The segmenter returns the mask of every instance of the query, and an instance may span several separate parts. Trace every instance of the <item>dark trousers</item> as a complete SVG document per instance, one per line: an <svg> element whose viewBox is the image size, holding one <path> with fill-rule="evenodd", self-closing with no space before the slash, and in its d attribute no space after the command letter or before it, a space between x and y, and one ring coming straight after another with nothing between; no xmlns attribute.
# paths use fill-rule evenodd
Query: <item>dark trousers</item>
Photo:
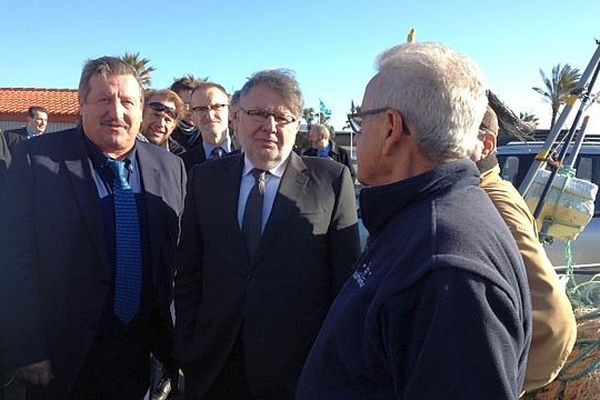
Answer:
<svg viewBox="0 0 600 400"><path fill-rule="evenodd" d="M70 397L73 400L96 400L121 399L133 400L142 399L148 389L149 383L150 359L150 346L143 332L138 329L129 330L125 329L105 329L99 333L85 362Z"/></svg>
<svg viewBox="0 0 600 400"><path fill-rule="evenodd" d="M247 377L244 362L244 355L241 337L238 336L231 353L221 371L207 393L202 397L195 391L194 376L195 373L202 374L201 370L186 374L185 379L185 400L228 400L232 399L241 400L252 400L254 399L247 381Z"/></svg>

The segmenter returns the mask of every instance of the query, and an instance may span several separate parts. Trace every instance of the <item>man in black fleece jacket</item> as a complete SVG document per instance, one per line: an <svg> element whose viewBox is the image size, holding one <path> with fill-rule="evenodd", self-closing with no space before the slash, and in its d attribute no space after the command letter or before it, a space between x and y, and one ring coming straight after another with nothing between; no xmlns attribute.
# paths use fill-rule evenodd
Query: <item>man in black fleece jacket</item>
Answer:
<svg viewBox="0 0 600 400"><path fill-rule="evenodd" d="M334 302L303 369L297 392L297 399L517 399L521 393L531 335L531 309L529 291L523 264L514 240L486 194L479 187L479 173L474 163L466 158L473 147L487 102L482 74L468 58L441 45L413 43L392 48L378 57L379 72L368 84L360 112L350 118L358 134L358 179L371 188L363 189L360 199L363 222L371 237L355 271Z"/></svg>

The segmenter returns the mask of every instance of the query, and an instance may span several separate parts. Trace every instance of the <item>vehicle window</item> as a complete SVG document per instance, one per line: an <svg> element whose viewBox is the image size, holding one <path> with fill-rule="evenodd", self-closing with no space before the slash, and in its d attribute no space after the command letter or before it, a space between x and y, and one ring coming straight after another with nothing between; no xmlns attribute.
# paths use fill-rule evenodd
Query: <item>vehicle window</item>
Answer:
<svg viewBox="0 0 600 400"><path fill-rule="evenodd" d="M577 170L576 175L578 178L590 181L592 180L592 176L593 162L592 158L588 157L581 157L577 165Z"/></svg>
<svg viewBox="0 0 600 400"><path fill-rule="evenodd" d="M515 179L519 171L519 158L515 156L508 156L505 161L501 168L501 175L503 179L509 181L516 186Z"/></svg>
<svg viewBox="0 0 600 400"><path fill-rule="evenodd" d="M577 173L577 177L583 179L589 180L595 184L600 186L600 156L594 156L581 156L576 164ZM596 217L600 216L600 196L596 195L594 215Z"/></svg>
<svg viewBox="0 0 600 400"><path fill-rule="evenodd" d="M510 155L498 155L498 159L501 170L501 175L503 179L510 181L517 189L526 175L529 168L534 159L535 155L533 154L528 154L526 155L522 155L516 156Z"/></svg>

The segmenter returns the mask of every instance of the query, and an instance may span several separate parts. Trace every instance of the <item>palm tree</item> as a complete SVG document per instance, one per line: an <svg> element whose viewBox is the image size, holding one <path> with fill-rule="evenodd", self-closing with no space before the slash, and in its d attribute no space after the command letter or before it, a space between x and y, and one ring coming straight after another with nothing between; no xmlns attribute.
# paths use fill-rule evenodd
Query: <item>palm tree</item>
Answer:
<svg viewBox="0 0 600 400"><path fill-rule="evenodd" d="M125 62L137 71L138 74L142 83L146 87L150 86L151 80L151 73L156 69L148 64L151 62L148 58L141 58L139 53L126 53L120 58Z"/></svg>
<svg viewBox="0 0 600 400"><path fill-rule="evenodd" d="M527 112L520 112L519 115L519 119L524 122L527 123L532 124L536 127L539 123L539 119L535 114Z"/></svg>
<svg viewBox="0 0 600 400"><path fill-rule="evenodd" d="M209 76L198 78L193 74L189 73L179 78L175 78L173 79L174 81L181 80L187 80L191 82L197 81L198 82L206 82L209 80Z"/></svg>
<svg viewBox="0 0 600 400"><path fill-rule="evenodd" d="M551 125L551 129L554 125L561 105L565 103L566 99L575 88L581 75L578 69L571 67L568 63L561 67L561 64L557 64L552 69L551 77L550 80L540 68L540 73L545 87L543 88L533 87L532 89L543 96L544 100L550 103L552 112Z"/></svg>
<svg viewBox="0 0 600 400"><path fill-rule="evenodd" d="M315 116L316 114L314 108L310 107L309 108L305 108L302 112L302 118L306 121L307 127L307 131L311 131L310 130L314 122Z"/></svg>

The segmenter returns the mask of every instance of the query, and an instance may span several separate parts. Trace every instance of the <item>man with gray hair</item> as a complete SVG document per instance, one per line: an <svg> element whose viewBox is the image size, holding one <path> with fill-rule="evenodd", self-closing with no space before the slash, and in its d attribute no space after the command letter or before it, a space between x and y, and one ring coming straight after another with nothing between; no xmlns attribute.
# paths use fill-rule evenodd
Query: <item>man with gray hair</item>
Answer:
<svg viewBox="0 0 600 400"><path fill-rule="evenodd" d="M358 180L369 186L360 193L362 219L371 236L355 271L334 302L304 367L299 383L297 399L439 399L454 398L477 399L516 399L521 394L531 333L531 307L524 267L514 240L486 194L479 186L479 173L474 163L467 158L474 146L487 101L482 73L468 58L442 45L426 43L393 47L379 56L377 73L367 85L360 112L349 117L357 132Z"/></svg>
<svg viewBox="0 0 600 400"><path fill-rule="evenodd" d="M347 166L351 173L354 182L355 177L355 173L351 158L346 150L335 143L331 138L331 134L327 126L320 124L316 124L311 127L308 135L311 148L304 151L302 155L310 157L328 157Z"/></svg>
<svg viewBox="0 0 600 400"><path fill-rule="evenodd" d="M184 215L175 286L176 326L175 355L182 361L186 378L186 399L294 399L298 375L332 301L348 277L359 252L356 208L352 181L347 167L328 159L304 158L292 152L303 106L302 94L294 76L286 70L268 70L254 74L241 89L237 131L244 153L220 158L197 166L192 170Z"/></svg>
<svg viewBox="0 0 600 400"><path fill-rule="evenodd" d="M102 57L85 63L79 85L79 103L82 122L79 127L23 142L18 146L0 197L0 231L10 233L0 243L2 266L0 270L0 332L16 375L28 384L27 399L141 399L148 389L150 354L156 355L163 363L170 360L172 321L170 311L172 281L180 217L183 206L186 173L181 159L152 144L136 141L142 119L143 87L135 70L118 58Z"/></svg>

